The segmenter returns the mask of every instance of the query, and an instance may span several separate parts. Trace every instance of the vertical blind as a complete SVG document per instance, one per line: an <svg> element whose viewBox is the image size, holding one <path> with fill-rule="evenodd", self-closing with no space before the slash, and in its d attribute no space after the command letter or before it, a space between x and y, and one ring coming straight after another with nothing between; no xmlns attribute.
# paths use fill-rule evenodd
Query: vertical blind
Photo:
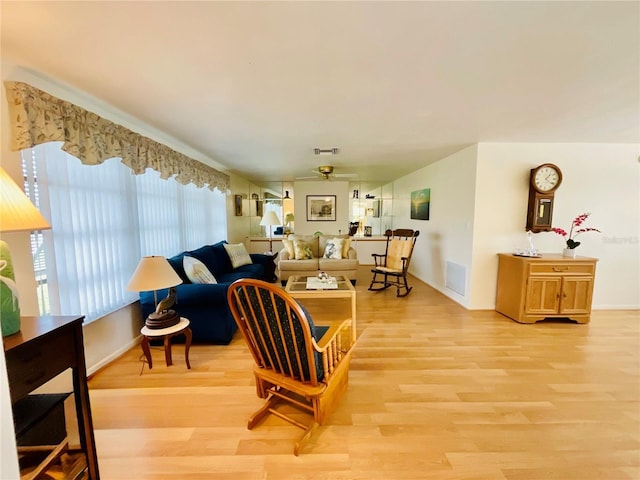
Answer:
<svg viewBox="0 0 640 480"><path fill-rule="evenodd" d="M48 290L48 304L41 313L64 314L84 314L88 322L124 306L137 298L137 292L128 292L125 288L142 255L173 256L181 251L213 243L226 237L226 202L224 193L190 185L181 185L172 179L162 180L158 173L150 170L141 175L132 175L131 170L115 158L98 165L84 165L76 158L60 150L60 142L51 142L22 151L23 166L30 164L31 175L25 175L26 190L30 192L37 188L41 211L50 221L52 229L41 234L44 238L44 260Z"/></svg>

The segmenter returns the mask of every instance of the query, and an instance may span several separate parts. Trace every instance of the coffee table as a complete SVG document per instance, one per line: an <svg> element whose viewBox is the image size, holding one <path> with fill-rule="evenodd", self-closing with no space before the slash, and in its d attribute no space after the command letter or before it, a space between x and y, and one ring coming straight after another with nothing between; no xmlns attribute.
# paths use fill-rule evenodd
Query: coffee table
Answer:
<svg viewBox="0 0 640 480"><path fill-rule="evenodd" d="M285 291L290 294L293 298L300 299L320 299L343 298L351 299L351 310L352 340L355 341L356 337L356 291L350 280L343 276L337 276L333 277L337 280L337 288L329 289L315 289L311 290L307 289L307 276L290 276L286 284Z"/></svg>

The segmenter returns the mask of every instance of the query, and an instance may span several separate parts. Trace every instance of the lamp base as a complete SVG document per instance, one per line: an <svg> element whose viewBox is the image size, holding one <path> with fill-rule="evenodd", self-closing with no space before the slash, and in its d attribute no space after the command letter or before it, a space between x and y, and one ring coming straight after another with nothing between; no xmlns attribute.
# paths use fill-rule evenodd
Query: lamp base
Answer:
<svg viewBox="0 0 640 480"><path fill-rule="evenodd" d="M170 327L179 323L180 319L179 315L173 310L167 310L160 313L152 313L146 318L145 324L148 328L153 329L161 329Z"/></svg>
<svg viewBox="0 0 640 480"><path fill-rule="evenodd" d="M18 291L15 281L14 272L9 250L8 246L5 242L0 240L0 320L2 336L5 337L19 332L20 328L20 315Z"/></svg>

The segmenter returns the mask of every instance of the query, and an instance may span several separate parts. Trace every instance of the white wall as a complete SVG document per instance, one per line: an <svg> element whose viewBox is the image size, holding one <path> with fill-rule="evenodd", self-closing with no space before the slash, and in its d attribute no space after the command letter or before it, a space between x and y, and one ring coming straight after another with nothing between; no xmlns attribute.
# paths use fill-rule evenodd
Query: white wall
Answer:
<svg viewBox="0 0 640 480"><path fill-rule="evenodd" d="M563 180L555 195L553 225L569 230L572 221L579 213L592 212L587 225L602 230L602 234L588 233L581 236L580 255L598 258L593 303L595 309L640 308L640 260L639 256L640 220L640 166L638 161L640 146L636 144L503 144L481 143L478 148L478 180L475 211L472 292L472 308L494 308L498 252L512 252L515 247L526 247L525 229L529 174L530 169L544 163L555 163L563 172ZM551 232L542 232L534 235L534 245L543 252L560 253L564 246L563 238Z"/></svg>
<svg viewBox="0 0 640 480"><path fill-rule="evenodd" d="M250 231L249 200L249 195L252 185L249 181L241 177L232 174L230 177L230 192L227 192L227 208L226 212L227 218L227 241L230 243L241 243L248 236ZM235 216L235 194L244 195L243 204L243 216ZM215 239L216 242L223 239Z"/></svg>
<svg viewBox="0 0 640 480"><path fill-rule="evenodd" d="M593 309L640 309L640 181L639 162L640 146L636 144L503 144L483 143L468 148L410 174L394 182L394 228L408 227L421 230L412 261L411 273L469 309L495 309L497 254L528 246L525 229L530 169L544 163L555 163L563 171L563 181L555 196L553 225L568 229L574 217L585 212L592 212L587 225L602 230L602 234L588 233L581 236L580 255L598 258L593 303ZM431 219L427 221L409 220L409 192L422 188L431 188ZM467 269L466 295L462 296L445 287L447 260L462 265ZM560 253L564 246L563 238L551 232L534 234L534 244L541 252Z"/></svg>
<svg viewBox="0 0 640 480"><path fill-rule="evenodd" d="M410 228L420 231L412 258L410 268L411 273L464 306L470 307L469 286L472 257L477 146L471 146L444 159L429 165L395 181L393 185L393 228ZM410 220L410 196L412 191L424 189L429 187L431 191L430 220ZM446 287L446 261L461 265L466 271L465 294L461 295Z"/></svg>

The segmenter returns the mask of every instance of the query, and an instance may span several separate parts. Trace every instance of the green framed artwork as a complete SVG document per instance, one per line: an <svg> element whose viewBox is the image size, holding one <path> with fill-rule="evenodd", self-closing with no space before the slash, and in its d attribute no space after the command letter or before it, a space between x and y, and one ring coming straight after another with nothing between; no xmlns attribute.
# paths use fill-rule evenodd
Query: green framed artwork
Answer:
<svg viewBox="0 0 640 480"><path fill-rule="evenodd" d="M428 189L424 189L411 192L410 218L420 220L429 220L430 210L430 188L426 188Z"/></svg>

